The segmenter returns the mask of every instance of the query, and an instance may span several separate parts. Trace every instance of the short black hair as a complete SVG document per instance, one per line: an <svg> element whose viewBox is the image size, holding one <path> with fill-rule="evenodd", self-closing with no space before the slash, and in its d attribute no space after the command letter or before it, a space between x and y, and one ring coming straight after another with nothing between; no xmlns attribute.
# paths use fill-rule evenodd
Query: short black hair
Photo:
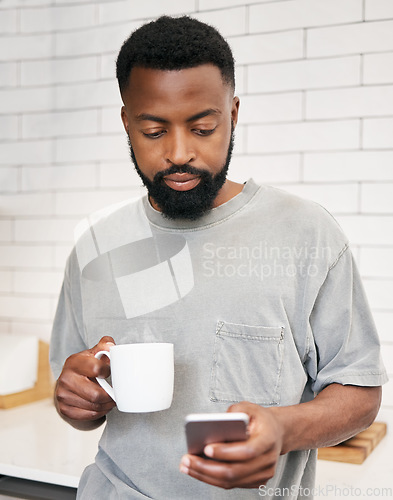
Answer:
<svg viewBox="0 0 393 500"><path fill-rule="evenodd" d="M234 89L235 85L234 66L234 60L232 52L227 42L215 28L188 16L176 17L162 16L157 19L142 26L135 31L131 35L122 45L116 63L116 74L121 94L128 85L131 71L133 67L141 67L162 70L178 70L192 68L204 64L213 64L220 69L224 81Z"/></svg>

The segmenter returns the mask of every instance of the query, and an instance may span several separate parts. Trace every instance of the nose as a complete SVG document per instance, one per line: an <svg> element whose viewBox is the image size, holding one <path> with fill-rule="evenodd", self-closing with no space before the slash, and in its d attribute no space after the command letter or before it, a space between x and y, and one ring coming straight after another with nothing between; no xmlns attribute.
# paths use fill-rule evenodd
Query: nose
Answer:
<svg viewBox="0 0 393 500"><path fill-rule="evenodd" d="M191 139L187 135L187 134L180 130L175 130L167 135L167 139L166 143L167 147L166 156L166 161L171 164L178 165L183 165L191 162L195 159L196 155L192 143Z"/></svg>

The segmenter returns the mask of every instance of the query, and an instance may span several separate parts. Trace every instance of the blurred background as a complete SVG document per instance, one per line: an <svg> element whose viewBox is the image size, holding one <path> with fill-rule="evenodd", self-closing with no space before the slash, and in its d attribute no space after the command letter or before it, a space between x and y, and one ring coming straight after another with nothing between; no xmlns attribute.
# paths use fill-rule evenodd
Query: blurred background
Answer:
<svg viewBox="0 0 393 500"><path fill-rule="evenodd" d="M393 2L389 0L148 0L144 1L130 0L0 0L0 333L34 335L48 342L66 259L72 247L74 225L85 215L97 209L144 192L129 159L126 139L120 119L121 102L115 77L115 60L121 44L136 27L162 14L178 15L187 14L216 26L231 44L236 60L237 95L241 98L240 117L230 178L243 182L252 176L257 182L274 185L320 203L334 215L348 236L361 273L383 344L383 356L389 375L393 374ZM393 424L393 386L392 382L385 386L381 418Z"/></svg>

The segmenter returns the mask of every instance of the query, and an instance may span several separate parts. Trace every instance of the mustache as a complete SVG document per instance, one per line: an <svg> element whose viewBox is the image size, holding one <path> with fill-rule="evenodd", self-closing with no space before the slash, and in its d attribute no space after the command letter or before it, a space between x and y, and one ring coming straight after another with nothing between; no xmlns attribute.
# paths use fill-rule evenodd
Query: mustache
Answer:
<svg viewBox="0 0 393 500"><path fill-rule="evenodd" d="M174 164L165 170L157 172L154 177L154 181L160 182L165 176L178 173L188 173L193 175L197 175L203 177L209 176L209 172L205 170L194 167L188 164L178 165Z"/></svg>
<svg viewBox="0 0 393 500"><path fill-rule="evenodd" d="M199 169L188 164L178 165L180 164L172 164L170 167L162 171L157 172L153 178L153 182L160 183L165 176L178 173L188 173L194 175L200 176L204 179L209 178L211 175L209 171L203 169ZM127 134L127 138L132 161L138 170L138 166L133 148L131 142L130 137L128 132Z"/></svg>

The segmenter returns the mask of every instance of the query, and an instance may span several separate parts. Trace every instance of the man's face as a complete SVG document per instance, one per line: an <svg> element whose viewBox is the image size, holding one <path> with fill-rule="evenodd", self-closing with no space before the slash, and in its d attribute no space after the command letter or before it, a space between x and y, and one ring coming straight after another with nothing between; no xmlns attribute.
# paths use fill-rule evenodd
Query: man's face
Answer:
<svg viewBox="0 0 393 500"><path fill-rule="evenodd" d="M137 67L132 70L128 88L123 94L122 119L130 141L131 155L137 170L148 190L152 205L169 217L195 219L204 213L208 209L226 202L230 197L226 176L233 144L233 130L237 122L239 100L233 97L233 91L223 80L219 69L212 65L202 65L194 68L177 71L163 71Z"/></svg>

